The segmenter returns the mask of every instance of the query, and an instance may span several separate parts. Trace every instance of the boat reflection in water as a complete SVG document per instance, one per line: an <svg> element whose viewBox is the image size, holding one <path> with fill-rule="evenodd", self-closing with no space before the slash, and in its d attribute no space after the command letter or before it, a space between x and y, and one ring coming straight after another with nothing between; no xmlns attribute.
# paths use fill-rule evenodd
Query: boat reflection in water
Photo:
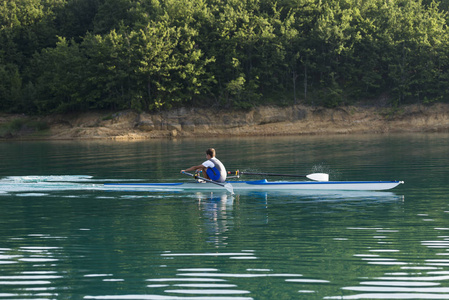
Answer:
<svg viewBox="0 0 449 300"><path fill-rule="evenodd" d="M249 197L257 199L262 199L268 203L270 198L277 202L285 200L292 201L335 201L356 200L358 199L362 201L404 201L404 195L397 194L393 192L377 191L338 191L300 190L296 191L292 190L266 191L253 191L249 190L235 191L234 196L224 191L202 192L195 192L195 197L197 197L199 201L220 201L224 205L228 206L233 204L234 200L239 200L241 196ZM185 191L172 191L172 192L189 194L193 192L187 190Z"/></svg>

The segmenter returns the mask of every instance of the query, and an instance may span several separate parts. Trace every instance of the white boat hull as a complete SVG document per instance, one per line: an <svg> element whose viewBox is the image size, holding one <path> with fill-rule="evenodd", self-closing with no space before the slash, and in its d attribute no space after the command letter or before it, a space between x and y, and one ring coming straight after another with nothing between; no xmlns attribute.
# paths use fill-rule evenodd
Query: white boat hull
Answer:
<svg viewBox="0 0 449 300"><path fill-rule="evenodd" d="M296 182L282 181L278 181L270 182L266 180L260 180L258 181L229 181L235 191L269 191L290 190L294 191L301 190L324 190L331 191L335 190L358 191L379 191L393 189L404 181L318 181L300 181ZM107 188L116 189L157 191L166 190L223 190L225 187L212 183L207 183L190 182L188 183L110 183L103 185Z"/></svg>

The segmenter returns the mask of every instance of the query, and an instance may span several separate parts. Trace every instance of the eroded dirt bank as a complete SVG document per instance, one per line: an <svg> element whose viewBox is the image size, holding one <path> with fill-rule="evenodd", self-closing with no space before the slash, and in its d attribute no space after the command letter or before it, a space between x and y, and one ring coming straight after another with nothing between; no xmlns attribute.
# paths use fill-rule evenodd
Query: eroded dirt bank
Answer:
<svg viewBox="0 0 449 300"><path fill-rule="evenodd" d="M302 106L301 105L283 108L273 107L263 107L244 112L240 111L222 111L199 109L180 109L152 114L129 111L122 111L113 113L103 112L77 114L55 115L39 118L38 121L46 124L48 128L41 132L23 129L12 134L4 135L3 138L38 139L119 139L124 140L181 137L234 136L295 135L372 133L413 132L449 132L449 104L435 104L430 106L418 105L403 106L399 108L384 108L349 106L333 109ZM19 119L26 119L30 117L5 115L0 117L0 125Z"/></svg>

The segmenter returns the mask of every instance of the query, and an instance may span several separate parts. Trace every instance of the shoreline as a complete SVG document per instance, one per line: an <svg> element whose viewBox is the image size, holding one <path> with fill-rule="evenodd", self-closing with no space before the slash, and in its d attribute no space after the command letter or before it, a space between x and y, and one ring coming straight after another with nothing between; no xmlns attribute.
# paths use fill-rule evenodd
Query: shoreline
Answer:
<svg viewBox="0 0 449 300"><path fill-rule="evenodd" d="M254 108L248 111L219 111L211 109L185 108L156 113L138 113L130 110L115 112L91 112L75 114L53 115L42 117L30 117L22 115L0 115L0 124L3 128L19 119L25 124L29 121L45 124L45 130L34 129L28 125L23 125L14 132L3 132L0 140L92 140L96 139L119 140L135 140L175 138L224 137L280 136L305 135L330 135L363 134L449 132L449 104L439 103L430 105L406 105L395 108L387 107L374 107L348 106L336 108L311 107L300 105L285 107L276 107L268 106Z"/></svg>

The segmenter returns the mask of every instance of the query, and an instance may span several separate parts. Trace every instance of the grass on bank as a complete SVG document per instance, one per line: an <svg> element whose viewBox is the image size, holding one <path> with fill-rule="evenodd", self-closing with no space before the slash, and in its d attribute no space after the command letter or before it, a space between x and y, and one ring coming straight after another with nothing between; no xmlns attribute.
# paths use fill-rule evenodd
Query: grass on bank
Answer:
<svg viewBox="0 0 449 300"><path fill-rule="evenodd" d="M15 119L5 123L0 124L0 138L10 138L17 137L23 135L28 135L32 134L41 133L49 128L48 124L42 121L25 119Z"/></svg>

